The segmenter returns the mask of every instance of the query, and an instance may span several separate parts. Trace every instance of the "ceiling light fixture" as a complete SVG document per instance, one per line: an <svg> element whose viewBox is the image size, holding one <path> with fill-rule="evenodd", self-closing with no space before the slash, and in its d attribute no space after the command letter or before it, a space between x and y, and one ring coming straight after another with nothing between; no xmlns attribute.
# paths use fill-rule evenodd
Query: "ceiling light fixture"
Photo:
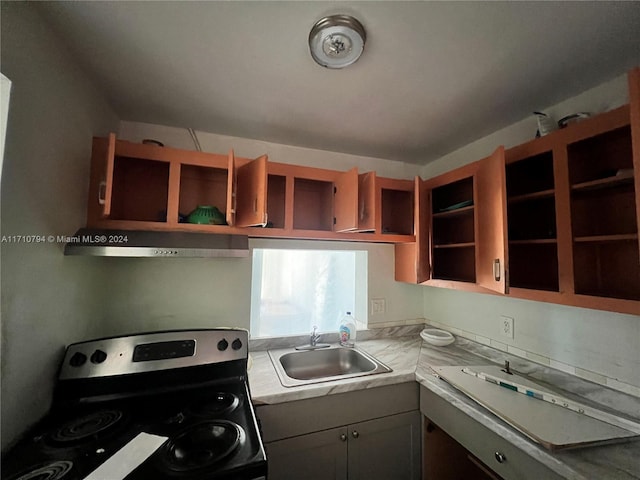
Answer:
<svg viewBox="0 0 640 480"><path fill-rule="evenodd" d="M361 23L353 17L345 15L332 15L320 19L313 27L309 35L309 46L312 57L319 65L329 68L336 69L343 68L356 62L362 53L366 39L366 33Z"/></svg>

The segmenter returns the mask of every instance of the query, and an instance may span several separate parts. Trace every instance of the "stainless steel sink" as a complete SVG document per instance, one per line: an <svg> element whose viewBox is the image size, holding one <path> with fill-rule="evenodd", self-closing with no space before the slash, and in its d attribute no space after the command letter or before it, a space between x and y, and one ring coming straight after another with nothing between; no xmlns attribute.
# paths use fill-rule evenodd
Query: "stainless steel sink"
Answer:
<svg viewBox="0 0 640 480"><path fill-rule="evenodd" d="M387 373L392 371L391 369L367 353L358 349L335 346L329 348L305 351L294 351L290 349L269 351L269 355L283 386L290 387L374 374Z"/></svg>

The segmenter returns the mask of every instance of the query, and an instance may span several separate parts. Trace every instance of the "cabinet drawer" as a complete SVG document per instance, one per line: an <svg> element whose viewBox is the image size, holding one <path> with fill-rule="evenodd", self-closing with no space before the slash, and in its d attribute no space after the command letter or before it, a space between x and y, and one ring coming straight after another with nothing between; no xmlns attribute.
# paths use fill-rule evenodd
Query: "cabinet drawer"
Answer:
<svg viewBox="0 0 640 480"><path fill-rule="evenodd" d="M420 412L461 444L483 463L505 480L535 480L540 479L551 480L563 478L516 447L459 410L448 402L424 387L420 387ZM496 458L496 453L501 454L505 459L500 463Z"/></svg>

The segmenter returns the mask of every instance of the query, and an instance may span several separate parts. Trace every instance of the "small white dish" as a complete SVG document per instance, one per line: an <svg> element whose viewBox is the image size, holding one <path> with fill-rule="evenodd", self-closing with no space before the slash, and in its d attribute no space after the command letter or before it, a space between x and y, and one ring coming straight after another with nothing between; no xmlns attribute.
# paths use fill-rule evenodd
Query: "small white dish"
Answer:
<svg viewBox="0 0 640 480"><path fill-rule="evenodd" d="M438 329L432 328L428 328L423 330L420 334L421 338L427 342L433 345L438 346L445 346L450 344L455 341L455 337L450 333L446 331Z"/></svg>

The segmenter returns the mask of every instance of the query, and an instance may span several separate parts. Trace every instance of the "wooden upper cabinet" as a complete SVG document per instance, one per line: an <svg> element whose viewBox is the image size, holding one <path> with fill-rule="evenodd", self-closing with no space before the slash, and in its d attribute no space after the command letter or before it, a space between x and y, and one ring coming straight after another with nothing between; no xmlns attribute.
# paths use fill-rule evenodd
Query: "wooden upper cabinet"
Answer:
<svg viewBox="0 0 640 480"><path fill-rule="evenodd" d="M493 154L480 162L475 182L477 203L476 208L477 235L476 262L477 277L476 281L479 286L504 294L507 288L505 279L506 257L506 242L507 236L506 221L505 152L503 147L499 147Z"/></svg>
<svg viewBox="0 0 640 480"><path fill-rule="evenodd" d="M270 162L265 154L255 160L237 157L232 149L227 155L177 149L151 144L141 144L120 140L113 133L107 138L94 138L93 146L87 223L88 227L133 230L179 230L218 233L249 234L256 237L277 237L379 242L410 242L414 240L413 181L378 178L374 172L359 174L356 167L345 172L333 170ZM216 207L221 215L213 215L208 223L189 223L189 215L201 206Z"/></svg>
<svg viewBox="0 0 640 480"><path fill-rule="evenodd" d="M416 242L395 245L395 280L428 285L475 291L492 291L504 294L507 287L505 276L506 252L506 210L504 165L505 159L503 147L499 147L493 154L484 159L428 180L415 179L414 224Z"/></svg>
<svg viewBox="0 0 640 480"><path fill-rule="evenodd" d="M234 197L236 201L236 217L235 226L239 227L260 226L266 226L268 221L267 208L267 156L264 155L235 169L236 180L236 184Z"/></svg>
<svg viewBox="0 0 640 480"><path fill-rule="evenodd" d="M162 148L154 145L140 145L116 140L115 134L110 134L108 138L95 138L93 146L91 182L88 212L88 225L106 219L120 221L134 221L152 223L166 222L169 202L169 182L170 162L156 151Z"/></svg>
<svg viewBox="0 0 640 480"><path fill-rule="evenodd" d="M475 162L428 181L431 196L430 209L431 224L430 229L430 243L431 273L427 284L452 288L475 288L477 275L476 269L477 231L476 206L478 202L475 176L480 162Z"/></svg>
<svg viewBox="0 0 640 480"><path fill-rule="evenodd" d="M357 231L359 226L358 209L359 205L358 190L358 172L356 167L346 172L337 175L334 185L334 214L335 218L334 225L334 231L341 232Z"/></svg>

